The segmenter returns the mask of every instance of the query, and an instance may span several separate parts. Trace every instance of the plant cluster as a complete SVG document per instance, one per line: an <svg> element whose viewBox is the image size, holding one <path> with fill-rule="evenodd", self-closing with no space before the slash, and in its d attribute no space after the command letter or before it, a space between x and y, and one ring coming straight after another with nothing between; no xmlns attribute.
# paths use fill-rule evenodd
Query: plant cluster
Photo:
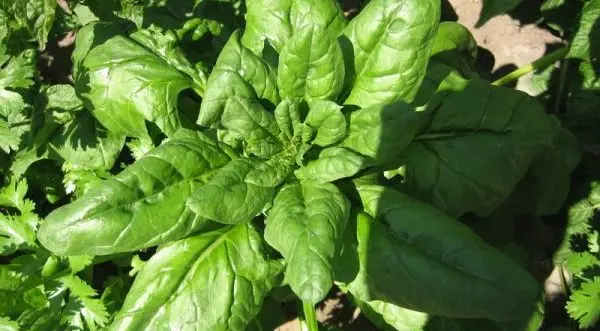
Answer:
<svg viewBox="0 0 600 331"><path fill-rule="evenodd" d="M540 226L567 213L563 242L553 252L553 263L574 280L563 284L570 297L565 309L580 328L593 328L600 316L600 263L599 234L600 182L596 176L600 91L600 0L546 0L541 7L544 21L566 41L564 47L496 81L488 82L477 67L477 44L466 27L454 22L440 22L441 0L373 0L365 2L355 18L347 19L336 0L76 0L67 2L51 0L0 0L0 328L12 330L269 330L279 325L280 302L298 301L305 326L312 331L320 328L314 310L335 286L342 290L373 324L384 330L538 330L544 325L544 297L541 284L529 271L529 246L516 238L520 221ZM69 80L59 82L44 76L42 65L51 45L72 32L76 33ZM486 0L480 22L514 7L518 1ZM506 86L532 71L540 92L533 96Z"/></svg>

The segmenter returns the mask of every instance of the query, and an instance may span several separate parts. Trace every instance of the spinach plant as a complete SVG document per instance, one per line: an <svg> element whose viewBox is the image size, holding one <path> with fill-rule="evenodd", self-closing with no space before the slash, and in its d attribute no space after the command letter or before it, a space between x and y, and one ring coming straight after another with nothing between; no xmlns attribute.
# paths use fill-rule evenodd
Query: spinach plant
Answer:
<svg viewBox="0 0 600 331"><path fill-rule="evenodd" d="M33 48L1 57L0 98L11 100L0 107L0 147L7 156L2 166L7 182L0 190L2 255L13 256L10 264L0 270L0 279L11 280L0 291L0 298L23 294L0 309L1 322L13 328L146 330L262 330L272 328L268 321L274 301L289 297L300 302L309 330L318 328L314 308L337 285L379 328L394 330L537 330L541 324L541 286L520 264L486 242L459 219L471 215L485 217L525 195L531 198L525 209L537 215L554 214L563 203L569 189L569 175L580 159L577 141L533 96L481 80L473 66L477 46L467 29L456 23L440 22L440 0L372 0L349 22L335 0L182 1L181 9L169 1L109 1L105 9L99 1L77 1L73 8L78 33L73 54L73 85L42 86L33 90ZM118 266L119 277L107 279L101 297L84 279L94 279L91 266L109 261ZM45 43L56 12L47 7L48 27L29 32L39 45ZM58 184L47 175L58 166L65 174ZM234 10L219 18L213 10L221 5ZM44 208L27 198L40 191ZM19 17L12 6L6 16ZM14 24L0 30L13 32ZM18 126L26 118L32 125ZM129 275L121 265L132 266Z"/></svg>

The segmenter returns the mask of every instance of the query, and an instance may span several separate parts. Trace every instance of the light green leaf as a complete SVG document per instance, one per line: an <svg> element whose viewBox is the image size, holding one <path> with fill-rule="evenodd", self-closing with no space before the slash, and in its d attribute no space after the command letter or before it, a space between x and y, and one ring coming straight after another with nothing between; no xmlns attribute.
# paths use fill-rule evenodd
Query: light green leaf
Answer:
<svg viewBox="0 0 600 331"><path fill-rule="evenodd" d="M111 169L120 153L125 143L125 136L121 134L117 134L107 131L88 111L82 111L70 122L53 134L48 142L48 146L51 151L50 156L51 158L67 162L73 167L85 169Z"/></svg>
<svg viewBox="0 0 600 331"><path fill-rule="evenodd" d="M346 65L346 88L350 90L344 104L356 105L364 108L379 104L383 104L401 100L411 102L425 74L431 49L437 30L441 9L440 0L373 0L368 3L346 28L341 39Z"/></svg>
<svg viewBox="0 0 600 331"><path fill-rule="evenodd" d="M184 90L196 87L194 81L170 65L165 60L127 37L120 35L111 36L109 31L111 28L99 23L91 23L78 31L76 44L78 48L74 53L74 76L77 92L102 125L115 134L124 134L135 137L147 137L146 121L153 122L168 136L173 135L179 128L192 125L178 110L178 96Z"/></svg>
<svg viewBox="0 0 600 331"><path fill-rule="evenodd" d="M0 138L0 149L7 153L8 153L12 150L17 151L21 142L21 138L29 129L29 122L24 113L26 106L20 94L11 91L0 89Z"/></svg>
<svg viewBox="0 0 600 331"><path fill-rule="evenodd" d="M221 118L221 123L226 129L230 130L243 139L246 143L246 152L262 157L267 158L280 151L283 147L279 139L281 133L274 118L273 113L266 111L260 103L252 99L236 96L232 96L227 100L223 114Z"/></svg>
<svg viewBox="0 0 600 331"><path fill-rule="evenodd" d="M14 1L7 9L13 13L14 17L19 24L27 29L30 35L36 38L39 44L41 50L45 49L49 33L54 21L57 2L53 0L29 0L25 1Z"/></svg>
<svg viewBox="0 0 600 331"><path fill-rule="evenodd" d="M488 318L502 323L524 319L536 308L540 287L533 277L504 254L488 245L465 225L450 218L438 210L397 191L374 185L359 185L358 190L363 206L372 217L361 213L357 219L358 253L360 264L358 276L349 285L350 292L362 301L380 300L413 310L424 311L434 315L465 318Z"/></svg>
<svg viewBox="0 0 600 331"><path fill-rule="evenodd" d="M24 247L36 247L35 238L36 240L36 229L39 221L38 217L33 211L34 206L32 202L26 201L23 209L19 215L14 215L0 214L0 255L8 255Z"/></svg>
<svg viewBox="0 0 600 331"><path fill-rule="evenodd" d="M224 110L230 96L239 96L254 99L258 99L275 107L279 102L275 73L264 61L241 44L239 32L234 32L220 54L208 80L199 115L198 124L208 126L218 122Z"/></svg>
<svg viewBox="0 0 600 331"><path fill-rule="evenodd" d="M285 99L280 102L274 112L275 119L279 128L282 133L281 139L288 142L299 139L302 134L302 121L304 118L304 107L299 103L289 99Z"/></svg>
<svg viewBox="0 0 600 331"><path fill-rule="evenodd" d="M10 320L10 319L6 317L0 316L0 330L5 331L20 331L20 329L19 325L16 321Z"/></svg>
<svg viewBox="0 0 600 331"><path fill-rule="evenodd" d="M147 29L140 29L130 35L131 38L160 57L170 65L191 78L196 85L193 87L201 91L205 88L207 80L205 72L197 69L191 62L187 60L183 51L179 46L181 42L173 31L168 30L165 34L153 25Z"/></svg>
<svg viewBox="0 0 600 331"><path fill-rule="evenodd" d="M316 131L316 136L312 143L324 147L331 145L338 142L346 135L347 125L346 120L341 110L343 108L332 101L318 100L310 103L309 110L305 123Z"/></svg>
<svg viewBox="0 0 600 331"><path fill-rule="evenodd" d="M182 238L207 225L207 220L195 214L184 204L191 193L204 184L206 174L225 165L230 159L214 141L198 132L181 130L169 140L150 152L118 175L98 183L89 189L82 197L67 205L54 210L41 225L38 234L38 239L46 248L59 255L104 255L137 250Z"/></svg>
<svg viewBox="0 0 600 331"><path fill-rule="evenodd" d="M296 176L300 179L315 181L321 183L331 182L339 179L353 176L365 166L367 162L366 158L342 147L337 147L333 146L325 149L320 152L319 157L315 160L311 161L306 165L295 171Z"/></svg>
<svg viewBox="0 0 600 331"><path fill-rule="evenodd" d="M409 190L419 198L432 204L452 216L459 216L471 211L481 216L488 215L502 203L515 188L518 182L524 177L534 158L546 147L550 145L554 137L554 132L551 121L540 104L533 98L521 92L506 88L493 87L487 82L477 79L467 81L455 77L452 85L441 84L443 90L430 104L428 112L429 120L403 155L406 160L406 183Z"/></svg>
<svg viewBox="0 0 600 331"><path fill-rule="evenodd" d="M268 42L277 50L281 50L292 34L292 26L289 20L291 7L293 0L246 0L247 11L246 18L246 27L242 39L242 43L249 49L257 55L261 55L263 51L264 43Z"/></svg>
<svg viewBox="0 0 600 331"><path fill-rule="evenodd" d="M349 216L350 205L346 198L334 184L319 184L311 182L295 182L282 188L275 199L273 207L269 212L266 222L265 239L269 244L281 253L287 262L286 279L292 289L303 301L315 304L325 297L333 285L333 275L332 264Z"/></svg>
<svg viewBox="0 0 600 331"><path fill-rule="evenodd" d="M349 149L371 158L380 163L384 162L399 155L408 145L414 138L419 128L420 120L415 111L410 105L400 101L383 106L376 106L362 109L352 112L349 117L348 136L342 141L341 146Z"/></svg>
<svg viewBox="0 0 600 331"><path fill-rule="evenodd" d="M249 221L263 210L272 199L276 188L260 186L247 182L246 178L251 171L254 170L256 162L249 159L236 159L217 171L207 184L197 189L189 198L186 205L194 212L198 215L225 224L235 224Z"/></svg>
<svg viewBox="0 0 600 331"><path fill-rule="evenodd" d="M277 83L282 98L296 99L309 101L316 100L336 100L342 89L344 78L344 63L341 49L336 39L329 37L326 31L317 26L309 25L304 25L301 29L297 30L282 50L279 59Z"/></svg>
<svg viewBox="0 0 600 331"><path fill-rule="evenodd" d="M426 327L431 317L426 313L403 308L383 301L375 300L367 302L361 301L354 297L353 300L361 310L362 315L363 314L381 330L386 331L402 331L425 330L430 331L431 328Z"/></svg>
<svg viewBox="0 0 600 331"><path fill-rule="evenodd" d="M264 298L277 282L277 277L282 268L281 263L267 260L264 255L260 235L254 228L246 224L242 224L235 226L227 227L166 245L150 259L137 276L120 311L110 329L122 331L146 329L188 329L214 331L244 330L253 318L258 315Z"/></svg>
<svg viewBox="0 0 600 331"><path fill-rule="evenodd" d="M600 45L596 44L600 34L600 0L588 0L585 4L583 8L577 30L574 36L569 50L568 57L596 62L600 61Z"/></svg>
<svg viewBox="0 0 600 331"><path fill-rule="evenodd" d="M263 187L276 187L283 183L293 171L295 164L294 156L286 152L282 152L265 161L254 164L254 168L249 172L245 179L245 182L251 184Z"/></svg>
<svg viewBox="0 0 600 331"><path fill-rule="evenodd" d="M247 24L242 40L244 45L258 55L263 54L265 41L269 43L277 52L281 53L284 47L297 30L301 29L308 25L320 26L334 41L346 25L345 18L338 2L333 0L248 0L246 20Z"/></svg>
<svg viewBox="0 0 600 331"><path fill-rule="evenodd" d="M566 307L567 311L572 318L578 321L579 327L583 329L589 328L595 325L600 318L600 277L594 277L594 279L583 282L580 289L574 292L570 297Z"/></svg>
<svg viewBox="0 0 600 331"><path fill-rule="evenodd" d="M97 294L95 290L76 275L70 275L59 278L59 279L70 291L71 300L75 299L78 304L78 313L84 318L88 325L95 326L104 326L108 320L108 314L103 303L99 298L95 298Z"/></svg>
<svg viewBox="0 0 600 331"><path fill-rule="evenodd" d="M34 83L33 78L36 71L36 60L35 51L31 49L27 49L17 55L12 57L8 57L6 63L3 63L3 59L1 49L0 50L0 89L11 88L30 88Z"/></svg>

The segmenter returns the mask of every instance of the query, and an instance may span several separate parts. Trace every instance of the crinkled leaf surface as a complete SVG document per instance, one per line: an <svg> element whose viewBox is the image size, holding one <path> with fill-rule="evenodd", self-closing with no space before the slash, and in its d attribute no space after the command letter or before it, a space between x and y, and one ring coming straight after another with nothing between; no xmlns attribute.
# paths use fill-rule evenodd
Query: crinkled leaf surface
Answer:
<svg viewBox="0 0 600 331"><path fill-rule="evenodd" d="M282 254L287 262L286 279L292 289L303 301L315 304L325 297L333 285L333 275L332 264L349 216L349 204L346 198L335 185L301 181L286 185L280 191L275 199L273 207L269 212L266 222L265 240Z"/></svg>
<svg viewBox="0 0 600 331"><path fill-rule="evenodd" d="M289 39L280 54L277 81L280 94L282 98L303 99L307 101L316 100L335 100L342 90L344 78L344 64L341 49L336 39L329 37L326 30L314 25L305 25L296 31L290 40Z"/></svg>
<svg viewBox="0 0 600 331"><path fill-rule="evenodd" d="M359 185L358 190L364 207L371 216L359 214L357 220L358 251L360 266L358 276L349 286L351 293L363 301L381 300L410 309L451 317L478 318L487 318L499 321L509 321L528 316L534 308L540 289L533 277L504 254L488 245L466 226L450 218L438 210L397 191L374 185Z"/></svg>
<svg viewBox="0 0 600 331"><path fill-rule="evenodd" d="M153 122L168 136L172 135L180 128L189 124L177 109L179 92L195 87L194 81L173 67L163 59L134 41L122 35L107 36L109 28L104 24L91 23L78 31L76 44L80 49L75 51L73 56L76 69L74 75L77 91L97 119L110 131L136 137L144 137L148 136L145 121Z"/></svg>
<svg viewBox="0 0 600 331"><path fill-rule="evenodd" d="M239 30L232 35L220 54L208 80L199 115L198 124L207 126L213 124L219 120L225 108L228 98L232 96L240 96L260 100L275 107L279 102L275 73L262 58L253 53L241 43Z"/></svg>
<svg viewBox="0 0 600 331"><path fill-rule="evenodd" d="M493 87L487 82L477 79L467 81L453 77L453 85L445 85L447 90L439 93L437 99L431 102L429 112L430 119L405 152L406 162L406 183L411 193L441 209L450 215L459 216L469 211L483 216L490 213L504 201L524 176L532 161L544 147L549 146L554 136L552 125L542 106L534 99L521 92L506 88Z"/></svg>
<svg viewBox="0 0 600 331"><path fill-rule="evenodd" d="M224 228L172 243L161 248L144 266L138 275L125 301L110 330L170 329L185 330L224 330L244 330L252 319L258 314L264 298L272 287L277 283L277 277L281 270L281 263L267 260L264 256L260 235L253 227L247 224L242 224Z"/></svg>
<svg viewBox="0 0 600 331"><path fill-rule="evenodd" d="M347 124L344 115L341 110L341 106L332 101L322 100L318 100L310 103L310 108L305 123L316 131L316 135L312 143L321 146L327 146L338 142L346 136Z"/></svg>
<svg viewBox="0 0 600 331"><path fill-rule="evenodd" d="M221 120L222 126L240 136L246 143L246 151L255 155L266 158L280 151L283 147L279 138L281 134L272 112L267 112L259 102L252 99L236 96L232 96L227 100Z"/></svg>
<svg viewBox="0 0 600 331"><path fill-rule="evenodd" d="M42 224L38 233L38 238L45 247L58 255L103 255L136 250L181 238L206 225L207 220L193 213L185 204L187 197L205 182L204 176L209 172L225 165L230 159L215 142L198 132L181 130L165 143L147 154L119 174L93 186L80 198L69 204L53 211Z"/></svg>
<svg viewBox="0 0 600 331"><path fill-rule="evenodd" d="M218 170L206 185L197 189L190 197L187 202L187 206L198 215L225 224L234 224L247 222L260 213L273 198L275 191L274 187L256 185L251 182L260 182L255 179L250 182L246 181L246 177L254 170L256 161L248 159L235 159L224 167Z"/></svg>
<svg viewBox="0 0 600 331"><path fill-rule="evenodd" d="M245 46L252 50L256 54L263 54L265 41L269 43L277 52L281 52L284 47L297 30L309 25L316 25L327 31L328 35L334 40L345 27L346 23L343 13L338 2L333 0L248 0L247 5L247 13L246 18L247 26L242 39Z"/></svg>
<svg viewBox="0 0 600 331"><path fill-rule="evenodd" d="M364 107L388 103L399 100L411 102L425 74L433 41L437 30L441 9L440 0L373 0L368 3L346 28L341 40L346 66L346 87L350 91L344 103Z"/></svg>

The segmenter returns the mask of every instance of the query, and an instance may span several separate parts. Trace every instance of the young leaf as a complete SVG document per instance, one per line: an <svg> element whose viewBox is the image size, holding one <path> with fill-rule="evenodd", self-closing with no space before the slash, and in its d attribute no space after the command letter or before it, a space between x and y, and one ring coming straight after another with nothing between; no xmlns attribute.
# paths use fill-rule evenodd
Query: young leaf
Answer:
<svg viewBox="0 0 600 331"><path fill-rule="evenodd" d="M285 152L282 152L263 162L256 163L253 169L246 175L245 182L247 183L263 187L276 187L283 183L291 173L293 170L295 165L293 156Z"/></svg>
<svg viewBox="0 0 600 331"><path fill-rule="evenodd" d="M275 119L279 128L282 133L281 139L287 142L292 142L294 138L299 139L302 134L302 122L304 118L304 109L300 103L285 98L281 103L278 104L274 112Z"/></svg>
<svg viewBox="0 0 600 331"><path fill-rule="evenodd" d="M253 227L247 224L242 224L223 228L197 236L174 242L161 248L146 264L136 278L119 313L109 330L172 329L184 329L192 326L196 330L216 331L221 330L244 330L253 318L259 313L263 300L269 291L277 282L277 277L283 267L279 262L267 260L264 256L260 235Z"/></svg>
<svg viewBox="0 0 600 331"><path fill-rule="evenodd" d="M275 187L265 187L250 183L246 181L246 177L255 167L256 162L248 159L237 159L232 161L221 169L203 186L194 191L187 201L186 205L195 213L200 216L225 224L235 224L249 221L263 210L267 204L271 201L275 192Z"/></svg>
<svg viewBox="0 0 600 331"><path fill-rule="evenodd" d="M345 30L341 40L346 64L346 87L350 89L345 104L367 107L401 100L411 102L426 72L429 55L438 26L441 8L440 0L374 0L369 2L349 24Z"/></svg>
<svg viewBox="0 0 600 331"><path fill-rule="evenodd" d="M315 304L325 297L333 284L333 275L332 264L349 216L349 202L334 184L319 184L311 182L296 182L283 187L277 195L273 207L269 212L266 222L265 240L282 254L287 262L286 279L294 292L304 301Z"/></svg>
<svg viewBox="0 0 600 331"><path fill-rule="evenodd" d="M360 269L357 277L349 286L351 293L363 301L379 300L410 309L451 317L476 318L487 318L497 321L507 322L521 319L529 315L536 305L540 288L532 276L505 255L488 245L466 226L450 218L441 212L398 191L374 185L359 185L358 190L363 206L374 219L364 214L358 214L358 249ZM399 279L403 280L401 286L389 286L396 283Z"/></svg>
<svg viewBox="0 0 600 331"><path fill-rule="evenodd" d="M38 239L47 248L58 255L103 255L137 250L181 238L207 225L207 220L195 214L184 204L189 195L205 182L204 175L225 165L230 159L214 141L200 133L186 130L181 130L165 143L147 154L118 175L103 181L91 188L79 199L50 213L39 229Z"/></svg>
<svg viewBox="0 0 600 331"><path fill-rule="evenodd" d="M187 124L177 109L179 93L186 89L195 87L194 81L170 65L163 59L125 36L116 35L100 42L110 28L104 24L92 23L78 31L76 44L80 49L74 52L73 58L77 70L73 71L77 92L89 106L94 115L109 131L136 137L144 137L148 136L145 121L153 122L168 136L173 135L178 129Z"/></svg>
<svg viewBox="0 0 600 331"><path fill-rule="evenodd" d="M260 103L252 99L236 96L232 96L227 100L221 120L222 126L239 136L247 143L245 151L260 157L267 158L282 150L282 145L279 139L281 133L274 118L273 113L266 111Z"/></svg>
<svg viewBox="0 0 600 331"><path fill-rule="evenodd" d="M239 96L254 99L259 99L274 106L279 103L275 73L262 59L243 46L240 40L240 34L238 30L232 35L220 54L208 80L199 115L198 124L208 126L217 122L222 115L229 97L234 96Z"/></svg>
<svg viewBox="0 0 600 331"><path fill-rule="evenodd" d="M336 100L342 89L344 78L344 69L342 52L337 40L329 37L326 31L317 26L309 25L304 25L301 29L297 30L282 50L279 59L277 83L282 98L298 99L307 101L318 100Z"/></svg>
<svg viewBox="0 0 600 331"><path fill-rule="evenodd" d="M534 99L523 93L506 88L493 87L487 82L477 79L466 81L455 77L452 85L445 85L448 90L440 93L430 104L429 109L430 120L405 151L406 165L406 181L408 189L421 199L429 202L452 216L460 216L467 212L473 212L481 216L488 215L504 201L526 173L532 161L545 147L549 146L554 136L552 125L542 106Z"/></svg>
<svg viewBox="0 0 600 331"><path fill-rule="evenodd" d="M334 181L339 179L353 176L365 166L367 162L366 158L342 147L337 147L333 146L322 150L317 159L309 162L308 164L295 171L296 176L300 179L325 183Z"/></svg>
<svg viewBox="0 0 600 331"><path fill-rule="evenodd" d="M318 100L310 103L310 108L305 123L316 131L316 136L312 143L324 147L331 145L338 142L346 135L347 125L346 120L341 110L343 108L332 101Z"/></svg>
<svg viewBox="0 0 600 331"><path fill-rule="evenodd" d="M414 138L419 128L419 117L413 108L409 105L401 101L383 106L376 106L355 111L350 114L349 119L348 133L346 138L341 142L341 146L349 149L371 158L380 163L384 162L400 154Z"/></svg>

